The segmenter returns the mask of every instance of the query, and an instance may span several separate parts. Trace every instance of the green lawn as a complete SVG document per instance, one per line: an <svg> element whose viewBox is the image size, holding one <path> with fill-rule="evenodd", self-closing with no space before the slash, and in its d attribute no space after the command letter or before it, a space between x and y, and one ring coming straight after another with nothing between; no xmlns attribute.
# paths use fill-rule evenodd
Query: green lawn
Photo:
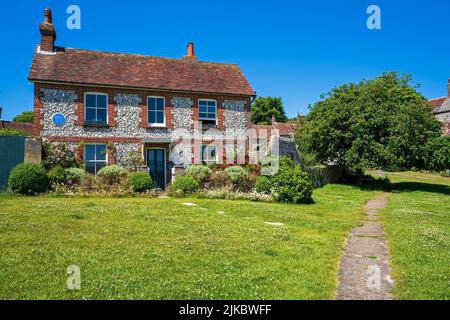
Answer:
<svg viewBox="0 0 450 320"><path fill-rule="evenodd" d="M314 192L315 205L290 205L235 201L188 199L115 198L82 198L22 197L0 196L0 299L249 299L333 299L339 259L347 233L361 219L363 203L378 193L344 185L329 185ZM66 267L77 264L81 269L81 291L66 290ZM194 207L183 206L182 202L192 202L199 205ZM279 222L285 226L270 225L265 222Z"/></svg>
<svg viewBox="0 0 450 320"><path fill-rule="evenodd" d="M450 299L450 178L445 178L434 175L407 172L399 174L389 174L391 180L396 183L397 187L390 199L388 206L383 212L383 220L392 258L392 265L395 282L393 293L397 299Z"/></svg>

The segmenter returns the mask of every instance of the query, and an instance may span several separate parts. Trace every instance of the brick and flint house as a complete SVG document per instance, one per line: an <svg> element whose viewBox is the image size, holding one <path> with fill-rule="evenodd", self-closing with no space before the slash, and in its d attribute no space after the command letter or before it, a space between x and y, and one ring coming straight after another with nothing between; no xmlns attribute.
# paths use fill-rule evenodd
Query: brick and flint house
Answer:
<svg viewBox="0 0 450 320"><path fill-rule="evenodd" d="M429 104L430 104L432 108L432 112L435 114L436 118L442 122L443 124L443 134L447 136L450 136L450 79L448 79L448 85L447 83L448 91L447 97L443 97L429 100Z"/></svg>
<svg viewBox="0 0 450 320"><path fill-rule="evenodd" d="M56 34L50 9L45 9L44 21L39 27L41 36L40 45L36 46L28 80L34 84L34 113L33 134L51 142L63 142L68 144L84 162L87 171L94 173L106 165L115 163L126 166L130 153L135 152L142 155L151 173L161 187L170 182L173 171L188 164L214 161L220 163L226 159L236 157L237 150L244 147L246 131L251 128L250 105L255 96L254 91L237 65L198 61L194 53L194 46L191 42L187 48L187 54L179 59L73 49L55 46Z"/></svg>

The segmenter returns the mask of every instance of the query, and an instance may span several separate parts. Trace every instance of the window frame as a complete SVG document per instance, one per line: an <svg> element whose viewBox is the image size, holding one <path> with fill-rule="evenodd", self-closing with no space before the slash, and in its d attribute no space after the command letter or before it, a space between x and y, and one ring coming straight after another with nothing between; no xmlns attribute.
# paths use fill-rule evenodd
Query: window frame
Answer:
<svg viewBox="0 0 450 320"><path fill-rule="evenodd" d="M109 97L107 93L97 92L85 92L84 95L84 123L99 124L108 124L109 122L109 116L108 112L109 106ZM96 121L88 120L87 119L87 95L104 96L106 96L106 119L103 123L103 121L94 120ZM95 108L96 112L96 118L98 118L97 114L98 110L97 104ZM96 99L96 105L97 103L97 97Z"/></svg>
<svg viewBox="0 0 450 320"><path fill-rule="evenodd" d="M218 156L217 145L213 144L201 144L200 147L200 157L201 163L205 164L216 163L217 163L218 159ZM203 149L204 147L209 148L214 148L215 152L215 159L209 159L209 158L205 160L203 157L204 153L203 154ZM206 154L209 156L210 152Z"/></svg>
<svg viewBox="0 0 450 320"><path fill-rule="evenodd" d="M201 101L210 102L214 102L215 104L215 117L214 119L216 127L218 124L218 104L217 100L211 99L198 99L197 104L198 102L198 120L201 121L214 121L210 118L204 118L200 117L200 103ZM206 114L210 114L210 111L209 113L207 109L206 112L207 110ZM208 105L207 108L209 107Z"/></svg>
<svg viewBox="0 0 450 320"><path fill-rule="evenodd" d="M166 101L165 97L161 96L147 96L146 101L147 109L146 107L147 117L147 126L151 128L164 128L167 126L166 121ZM163 112L162 110L163 116L163 123L155 123L151 124L149 121L149 99L151 98L158 99L162 99L163 101ZM160 111L155 109L153 111L155 114ZM155 118L156 120L156 115Z"/></svg>
<svg viewBox="0 0 450 320"><path fill-rule="evenodd" d="M87 143L84 145L83 152L83 156L84 168L86 172L86 164L87 162L91 163L95 163L94 175L97 175L99 170L97 170L97 163L105 163L105 168L108 164L108 148L107 143ZM89 146L95 146L97 147L98 145L105 146L106 153L105 156L105 160L97 160L97 151L95 148L95 154L94 152L95 158L95 160L86 160L86 147Z"/></svg>

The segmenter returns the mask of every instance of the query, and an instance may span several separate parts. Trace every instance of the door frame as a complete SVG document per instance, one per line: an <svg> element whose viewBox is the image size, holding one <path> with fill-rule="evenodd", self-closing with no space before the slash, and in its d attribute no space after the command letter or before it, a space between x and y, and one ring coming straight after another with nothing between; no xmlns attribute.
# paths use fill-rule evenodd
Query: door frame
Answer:
<svg viewBox="0 0 450 320"><path fill-rule="evenodd" d="M166 148L158 147L149 147L145 148L145 156L147 169L149 169L148 164L148 150L163 150L164 158L164 189L167 185L167 150Z"/></svg>

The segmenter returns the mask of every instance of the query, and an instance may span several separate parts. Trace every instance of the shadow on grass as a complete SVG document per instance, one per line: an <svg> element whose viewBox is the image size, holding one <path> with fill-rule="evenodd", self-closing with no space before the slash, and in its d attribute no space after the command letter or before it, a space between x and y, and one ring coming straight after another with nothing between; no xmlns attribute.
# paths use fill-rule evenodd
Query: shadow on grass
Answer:
<svg viewBox="0 0 450 320"><path fill-rule="evenodd" d="M395 192L411 192L418 191L434 193L445 195L450 195L450 186L439 184L428 183L420 182L399 182L392 185L392 190Z"/></svg>
<svg viewBox="0 0 450 320"><path fill-rule="evenodd" d="M360 190L371 191L383 191L388 192L390 191L398 193L409 192L413 192L417 191L433 193L445 195L450 195L450 186L445 185L441 184L437 184L422 182L408 182L388 183L366 182L358 186L362 189Z"/></svg>

